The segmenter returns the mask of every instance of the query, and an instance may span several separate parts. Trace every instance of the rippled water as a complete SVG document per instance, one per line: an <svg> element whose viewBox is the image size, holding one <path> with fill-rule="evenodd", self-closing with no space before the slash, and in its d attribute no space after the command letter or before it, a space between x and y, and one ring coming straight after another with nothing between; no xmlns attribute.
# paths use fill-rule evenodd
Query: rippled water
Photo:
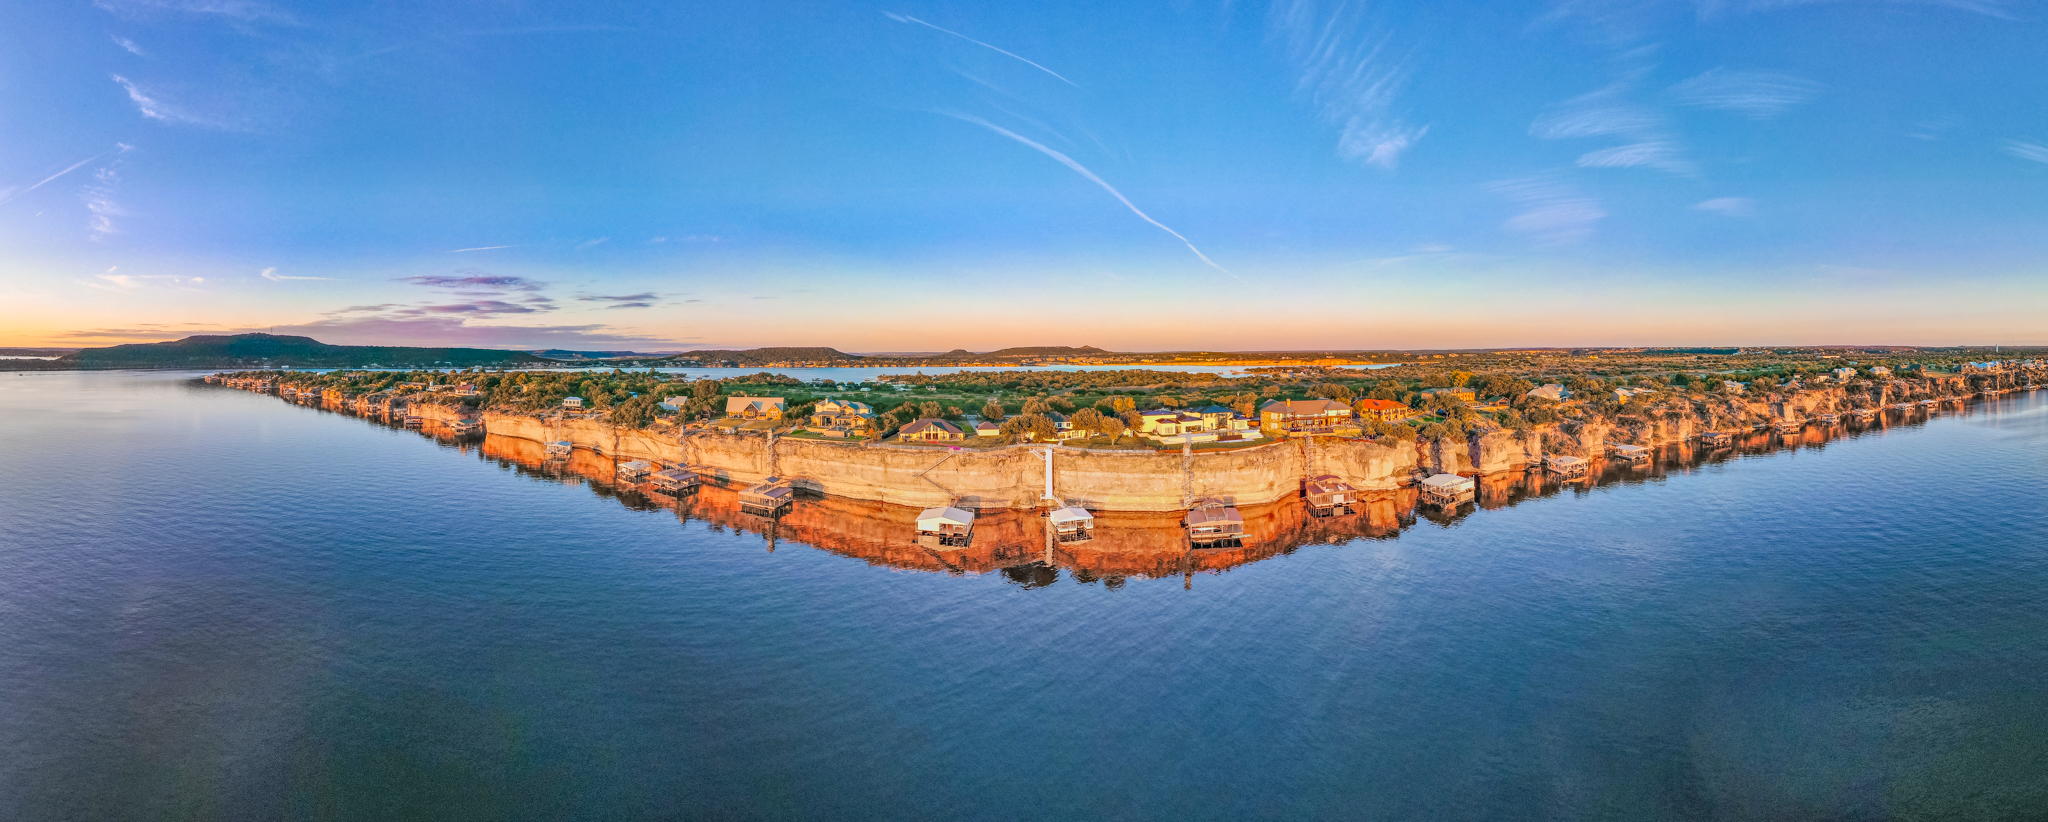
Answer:
<svg viewBox="0 0 2048 822"><path fill-rule="evenodd" d="M558 484L401 431L154 373L0 375L0 819L618 819L673 818L1216 819L1325 817L1407 819L2022 819L2048 810L2048 398L2021 396L1907 429L1707 466L1663 481L1606 486L1410 528L1391 538L1312 546L1222 573L1097 585L1060 570L1052 584L1026 588L1015 575L904 572L819 550L626 507L588 487Z"/></svg>

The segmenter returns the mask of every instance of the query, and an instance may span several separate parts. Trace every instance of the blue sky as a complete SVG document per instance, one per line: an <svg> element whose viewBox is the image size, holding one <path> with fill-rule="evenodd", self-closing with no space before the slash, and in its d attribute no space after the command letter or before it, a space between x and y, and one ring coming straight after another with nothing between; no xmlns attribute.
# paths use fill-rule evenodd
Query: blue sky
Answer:
<svg viewBox="0 0 2048 822"><path fill-rule="evenodd" d="M603 3L295 4L232 0L106 0L14 5L0 50L0 344L97 344L272 327L333 341L657 349L788 344L885 351L1086 343L1120 349L1458 347L1579 344L2048 343L2048 28L2042 3L1705 0L1701 2L1004 4L882 3L607 4Z"/></svg>

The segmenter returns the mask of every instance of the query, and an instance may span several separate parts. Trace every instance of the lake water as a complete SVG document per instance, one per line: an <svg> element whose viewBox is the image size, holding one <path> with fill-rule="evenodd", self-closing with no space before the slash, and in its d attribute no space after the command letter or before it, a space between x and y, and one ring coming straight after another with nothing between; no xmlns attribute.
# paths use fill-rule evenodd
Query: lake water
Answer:
<svg viewBox="0 0 2048 822"><path fill-rule="evenodd" d="M411 434L253 394L191 386L175 373L0 373L0 819L1439 819L2040 819L2048 796L2048 397L2023 395L1918 425L1537 499L1371 539L1312 546L1219 573L1099 583L1062 569L959 575L903 570L675 516L626 506L596 486L565 484Z"/></svg>

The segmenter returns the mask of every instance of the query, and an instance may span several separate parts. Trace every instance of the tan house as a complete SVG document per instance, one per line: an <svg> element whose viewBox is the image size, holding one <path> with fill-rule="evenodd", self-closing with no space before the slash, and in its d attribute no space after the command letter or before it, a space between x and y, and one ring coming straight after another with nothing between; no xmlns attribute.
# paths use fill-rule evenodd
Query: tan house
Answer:
<svg viewBox="0 0 2048 822"><path fill-rule="evenodd" d="M942 442L963 440L965 435L960 428L942 419L929 418L917 420L905 425L899 430L898 439L907 442Z"/></svg>
<svg viewBox="0 0 2048 822"><path fill-rule="evenodd" d="M731 418L780 420L786 409L785 398L773 397L730 397L727 402L726 416Z"/></svg>
<svg viewBox="0 0 2048 822"><path fill-rule="evenodd" d="M871 432L874 425L874 414L871 407L864 403L828 399L817 404L809 420L808 430L825 436L841 438L863 436Z"/></svg>
<svg viewBox="0 0 2048 822"><path fill-rule="evenodd" d="M1334 428L1351 421L1353 416L1350 406L1333 399L1270 401L1259 408L1261 428L1274 436L1285 436L1332 433Z"/></svg>
<svg viewBox="0 0 2048 822"><path fill-rule="evenodd" d="M1421 393L1428 396L1439 396L1457 400L1468 403L1476 402L1476 393L1473 389L1462 387L1444 387L1427 389Z"/></svg>

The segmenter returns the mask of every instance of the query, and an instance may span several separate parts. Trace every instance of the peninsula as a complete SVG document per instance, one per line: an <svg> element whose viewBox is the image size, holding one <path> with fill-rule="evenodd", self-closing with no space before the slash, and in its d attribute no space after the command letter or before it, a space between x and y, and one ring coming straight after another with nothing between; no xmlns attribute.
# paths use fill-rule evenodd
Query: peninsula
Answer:
<svg viewBox="0 0 2048 822"><path fill-rule="evenodd" d="M1096 511L1166 512L1187 509L1205 500L1258 505L1305 494L1312 479L1327 477L1362 493L1411 489L1432 477L1479 478L1513 472L1551 472L1569 480L1616 461L1634 464L1724 447L1757 434L1793 440L1809 431L1858 430L2048 383L2048 365L2032 350L1993 361L1962 350L1795 350L1773 351L1501 352L1435 355L1375 371L1314 366L1260 368L1244 376L1152 370L1021 370L882 375L863 382L808 381L768 372L722 379L690 379L654 370L245 371L215 375L211 381L365 416L551 445L555 458L582 452L742 485L773 481L816 494L910 506L1025 510L1056 502ZM1449 506L1471 499L1447 480L1434 488Z"/></svg>

